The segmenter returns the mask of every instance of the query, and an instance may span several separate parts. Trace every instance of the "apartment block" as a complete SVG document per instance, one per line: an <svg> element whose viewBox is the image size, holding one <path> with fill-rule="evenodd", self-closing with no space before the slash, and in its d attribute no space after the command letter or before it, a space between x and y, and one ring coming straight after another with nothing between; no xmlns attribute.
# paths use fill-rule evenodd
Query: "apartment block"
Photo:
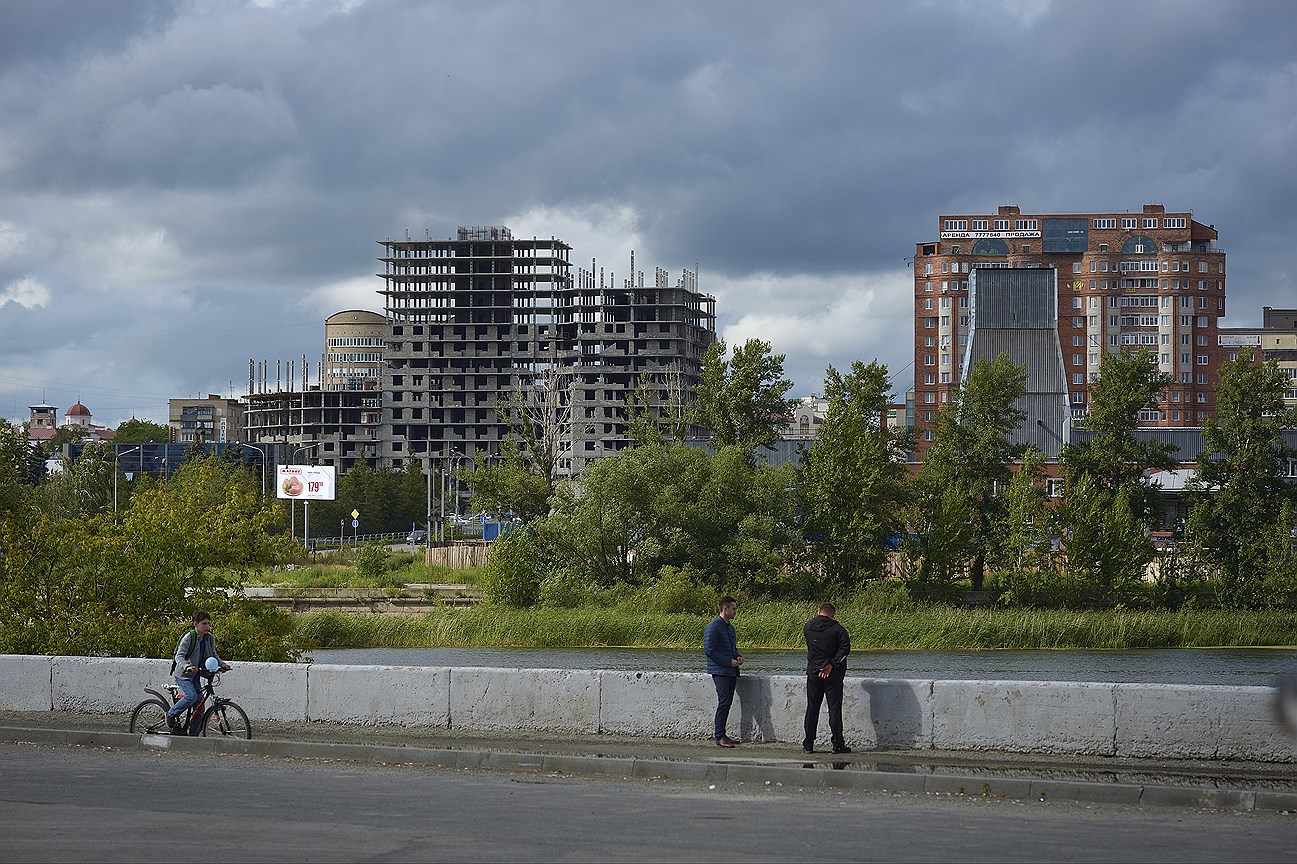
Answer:
<svg viewBox="0 0 1297 864"><path fill-rule="evenodd" d="M624 280L571 266L571 246L555 238L515 238L507 226L459 227L455 238L383 240L381 293L390 327L381 389L384 417L381 460L398 466L407 460L446 460L471 456L475 450L496 456L511 430L496 411L519 395L544 403L558 472L577 475L589 460L616 452L628 444L626 402L639 388L647 392L653 411L668 412L673 404L688 398L699 381L701 354L715 339L715 299L697 291L696 274L687 270L673 283L660 268L649 285L632 262Z"/></svg>
<svg viewBox="0 0 1297 864"><path fill-rule="evenodd" d="M236 399L222 397L217 394L208 394L207 398L169 399L168 423L173 441L177 443L199 443L219 444L243 441L243 419L244 405Z"/></svg>
<svg viewBox="0 0 1297 864"><path fill-rule="evenodd" d="M1162 204L1147 204L1138 212L1048 214L1023 212L1018 206L1000 206L995 213L945 214L938 218L937 239L916 244L913 262L915 325L914 340L916 455L920 460L935 436L934 417L966 374L971 329L970 282L977 269L1052 268L1057 272L1057 332L1062 351L1069 419L1082 419L1088 411L1090 384L1097 379L1102 356L1124 347L1152 349L1159 369L1174 376L1164 402L1141 413L1140 424L1155 427L1194 427L1214 409L1214 382L1223 354L1217 338L1218 319L1225 315L1225 255L1214 227L1194 220L1190 212L1167 212Z"/></svg>
<svg viewBox="0 0 1297 864"><path fill-rule="evenodd" d="M1218 344L1225 358L1231 360L1243 354L1251 355L1257 362L1275 361L1281 370L1287 374L1289 382L1284 402L1290 407L1297 407L1297 309L1263 307L1262 323L1261 327L1221 327L1218 331Z"/></svg>

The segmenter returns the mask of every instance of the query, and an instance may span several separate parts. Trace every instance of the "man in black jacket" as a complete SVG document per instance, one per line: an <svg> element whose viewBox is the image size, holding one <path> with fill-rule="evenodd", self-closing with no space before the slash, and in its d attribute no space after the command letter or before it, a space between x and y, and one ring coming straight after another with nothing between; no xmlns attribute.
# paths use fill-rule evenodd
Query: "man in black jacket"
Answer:
<svg viewBox="0 0 1297 864"><path fill-rule="evenodd" d="M819 607L818 614L803 626L808 655L807 704L805 712L803 750L811 754L817 733L821 703L827 698L833 754L852 752L844 740L842 710L846 658L850 651L850 640L846 629L835 620L836 610L835 605L826 602Z"/></svg>

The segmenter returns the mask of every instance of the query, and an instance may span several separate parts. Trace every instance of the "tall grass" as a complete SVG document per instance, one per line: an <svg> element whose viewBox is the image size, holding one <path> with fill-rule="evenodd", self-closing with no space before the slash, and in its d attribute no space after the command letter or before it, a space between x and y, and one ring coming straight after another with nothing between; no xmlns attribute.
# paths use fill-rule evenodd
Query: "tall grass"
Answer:
<svg viewBox="0 0 1297 864"><path fill-rule="evenodd" d="M1080 611L1017 609L967 609L925 605L903 610L842 609L838 617L851 634L853 649L866 650L1108 649L1250 646L1297 646L1297 613L1264 611ZM302 648L525 647L548 648L587 647L698 648L709 614L643 612L622 607L538 608L517 609L488 605L410 615L325 612L303 614L297 619L296 638ZM743 605L735 622L741 647L795 650L804 648L802 625L814 613L813 604L762 602Z"/></svg>

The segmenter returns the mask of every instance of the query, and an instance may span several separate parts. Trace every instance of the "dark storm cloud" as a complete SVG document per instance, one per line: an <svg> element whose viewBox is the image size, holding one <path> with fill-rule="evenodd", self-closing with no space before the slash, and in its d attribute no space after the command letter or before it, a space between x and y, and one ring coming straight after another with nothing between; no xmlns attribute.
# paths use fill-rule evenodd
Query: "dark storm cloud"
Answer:
<svg viewBox="0 0 1297 864"><path fill-rule="evenodd" d="M12 67L30 65L42 70L65 63L78 64L90 55L119 52L133 40L163 27L174 11L174 4L161 0L115 0L111 3L89 2L82 0L42 0L42 2L7 2L3 8L3 25L0 29L0 71L8 75Z"/></svg>
<svg viewBox="0 0 1297 864"><path fill-rule="evenodd" d="M902 392L911 382L909 258L916 242L933 239L940 213L985 212L1011 202L1033 212L1137 209L1154 201L1217 225L1229 255L1230 324L1259 321L1261 305L1288 305L1295 289L1283 252L1293 231L1291 153L1297 150L1297 67L1291 53L1297 18L1284 3L1103 2L763 3L495 3L353 2L6 3L0 50L0 414L12 415L56 384L60 408L73 387L97 388L96 419L115 422L139 403L164 406L165 397L243 390L248 359L319 359L323 317L342 308L377 308L377 238L450 235L458 224L498 224L574 242L574 262L626 276L625 248L637 248L637 268L678 270L698 262L730 343L755 335L785 354L799 393L816 391L826 365L883 358Z"/></svg>

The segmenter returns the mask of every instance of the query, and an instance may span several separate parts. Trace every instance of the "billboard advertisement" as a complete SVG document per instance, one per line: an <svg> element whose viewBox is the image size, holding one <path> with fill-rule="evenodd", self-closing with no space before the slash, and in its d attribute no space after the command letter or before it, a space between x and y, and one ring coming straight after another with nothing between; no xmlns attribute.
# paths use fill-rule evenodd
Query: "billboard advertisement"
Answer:
<svg viewBox="0 0 1297 864"><path fill-rule="evenodd" d="M335 500L335 468L331 466L291 465L279 465L276 482L277 497L281 499L304 500Z"/></svg>

